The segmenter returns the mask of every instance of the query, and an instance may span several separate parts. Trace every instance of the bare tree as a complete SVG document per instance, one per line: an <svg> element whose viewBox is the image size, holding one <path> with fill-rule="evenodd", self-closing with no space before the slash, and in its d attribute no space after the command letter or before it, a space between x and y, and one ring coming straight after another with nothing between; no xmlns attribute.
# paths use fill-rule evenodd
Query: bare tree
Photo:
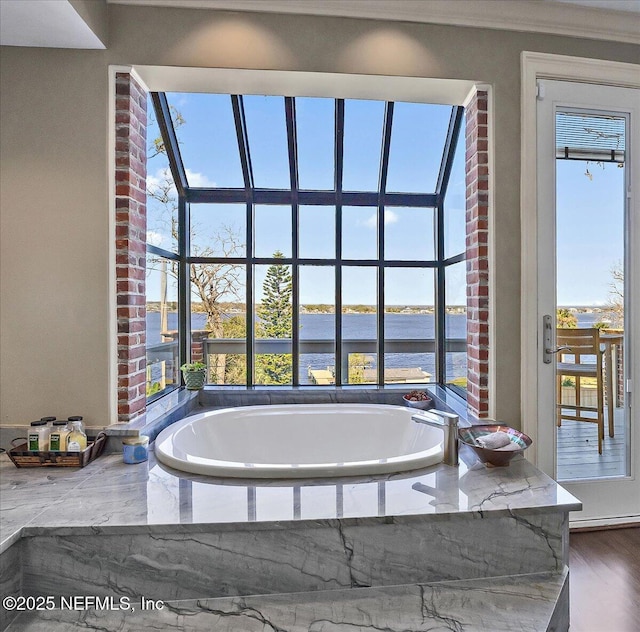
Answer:
<svg viewBox="0 0 640 632"><path fill-rule="evenodd" d="M624 327L624 271L622 262L618 262L611 270L612 280L610 284L609 300L606 306L606 312L611 321L611 328L620 328Z"/></svg>
<svg viewBox="0 0 640 632"><path fill-rule="evenodd" d="M205 328L209 331L212 337L220 338L225 336L226 311L230 302L239 301L244 302L243 289L243 268L240 264L198 263L190 266L191 291L197 298L206 316ZM159 229L160 234L170 235L173 244L178 242L178 196L170 171L166 167L157 178L149 179L147 185L148 200L159 208L158 225L149 228ZM197 257L239 257L245 249L238 232L231 226L222 224L218 232L207 234L202 227L192 224L190 228L191 255ZM218 383L225 383L225 355L214 355L209 358L212 374L208 377ZM162 137L158 136L152 142L148 150L148 157L152 158L167 153ZM175 261L170 260L166 269L169 275L177 282L178 267ZM185 124L185 120L175 108L172 114L175 129ZM151 257L149 261L153 269L161 270L163 260L159 257Z"/></svg>

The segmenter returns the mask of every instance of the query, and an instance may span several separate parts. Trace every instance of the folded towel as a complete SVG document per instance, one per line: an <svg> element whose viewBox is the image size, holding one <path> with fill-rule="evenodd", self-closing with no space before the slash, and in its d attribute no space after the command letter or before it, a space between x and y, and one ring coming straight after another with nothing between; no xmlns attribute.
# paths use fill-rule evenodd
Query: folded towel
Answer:
<svg viewBox="0 0 640 632"><path fill-rule="evenodd" d="M497 449L497 451L510 451L521 450L522 448L523 447L516 442L510 442L510 443L504 446Z"/></svg>
<svg viewBox="0 0 640 632"><path fill-rule="evenodd" d="M499 449L509 445L511 442L509 434L504 432L494 432L477 438L476 443L481 447L489 449Z"/></svg>

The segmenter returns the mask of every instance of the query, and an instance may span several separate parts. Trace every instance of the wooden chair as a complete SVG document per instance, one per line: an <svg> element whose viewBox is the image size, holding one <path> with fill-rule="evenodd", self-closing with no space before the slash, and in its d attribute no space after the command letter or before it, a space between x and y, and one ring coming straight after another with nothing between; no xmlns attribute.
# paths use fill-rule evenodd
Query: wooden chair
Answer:
<svg viewBox="0 0 640 632"><path fill-rule="evenodd" d="M598 452L602 455L602 443L604 436L604 402L602 354L599 337L599 330L595 328L580 329L576 328L571 329L557 328L557 347L569 347L559 353L557 367L557 426L560 427L562 420L583 421L597 424L598 430ZM581 385L581 378L596 378L596 406L584 404L582 400ZM575 404L562 403L562 383L564 377L570 377L574 379L575 397Z"/></svg>

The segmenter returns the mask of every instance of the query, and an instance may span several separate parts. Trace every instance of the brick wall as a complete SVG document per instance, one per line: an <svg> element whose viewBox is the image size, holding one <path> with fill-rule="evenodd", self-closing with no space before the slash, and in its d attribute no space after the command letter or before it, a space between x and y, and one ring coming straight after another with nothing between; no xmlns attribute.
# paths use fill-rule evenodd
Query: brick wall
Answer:
<svg viewBox="0 0 640 632"><path fill-rule="evenodd" d="M116 78L116 264L118 343L118 421L129 421L145 411L146 399L146 304L145 289L146 263L146 91L129 73L117 73ZM466 244L467 270L467 336L468 354L467 387L469 411L478 417L487 417L489 409L488 374L489 364L488 210L489 165L488 160L488 94L479 90L466 108ZM203 355L202 340L196 340L192 350L193 360L201 360Z"/></svg>
<svg viewBox="0 0 640 632"><path fill-rule="evenodd" d="M146 401L146 302L145 295L146 261L146 112L147 94L129 73L116 73L116 275L117 289L118 421L129 421L145 411Z"/></svg>
<svg viewBox="0 0 640 632"><path fill-rule="evenodd" d="M488 150L488 95L486 91L478 91L466 109L466 254L467 276L467 336L468 354L467 377L467 399L469 412L478 417L487 417L489 410L488 374L489 368L489 293L488 248L488 219L489 173Z"/></svg>

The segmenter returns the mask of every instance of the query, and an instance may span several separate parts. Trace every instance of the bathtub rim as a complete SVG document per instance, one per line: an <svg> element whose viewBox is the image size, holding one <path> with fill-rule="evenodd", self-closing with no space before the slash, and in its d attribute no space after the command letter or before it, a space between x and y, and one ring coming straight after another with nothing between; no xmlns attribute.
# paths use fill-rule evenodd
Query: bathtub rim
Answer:
<svg viewBox="0 0 640 632"><path fill-rule="evenodd" d="M269 410L283 406L287 408L313 406L338 406L342 408L367 407L400 410L404 412L415 412L405 406L369 403L332 403L322 404L311 403L307 404L275 404L228 407L196 413L174 423L160 432L154 443L154 449L157 460L162 464L182 472L218 478L262 479L315 479L399 473L424 468L442 463L443 455L443 440L428 449L383 459L375 459L335 463L275 464L267 463L247 464L236 461L227 461L197 457L190 461L186 461L174 455L172 444L170 454L160 447L177 431L200 418L235 411L239 408L245 408Z"/></svg>

